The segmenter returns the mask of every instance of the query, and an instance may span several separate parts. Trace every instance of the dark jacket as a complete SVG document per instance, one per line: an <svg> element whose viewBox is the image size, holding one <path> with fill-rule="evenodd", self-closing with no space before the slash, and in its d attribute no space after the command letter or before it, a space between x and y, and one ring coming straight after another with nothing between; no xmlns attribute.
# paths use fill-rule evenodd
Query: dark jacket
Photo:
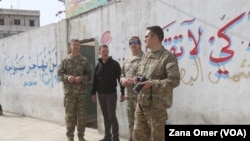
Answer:
<svg viewBox="0 0 250 141"><path fill-rule="evenodd" d="M99 93L106 94L113 93L117 91L116 86L117 88L117 83L118 81L121 90L121 94L124 95L124 88L125 87L121 86L120 82L121 68L118 62L112 59L112 57L109 57L108 61L105 63L104 64L101 58L98 59L98 62L95 68L94 78L93 82L93 86L91 92L92 95L95 95L97 91Z"/></svg>

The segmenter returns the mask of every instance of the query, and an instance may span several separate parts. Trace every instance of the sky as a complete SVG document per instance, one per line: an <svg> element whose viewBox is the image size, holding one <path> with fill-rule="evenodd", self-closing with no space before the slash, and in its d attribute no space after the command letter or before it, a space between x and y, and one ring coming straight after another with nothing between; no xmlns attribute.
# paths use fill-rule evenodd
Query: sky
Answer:
<svg viewBox="0 0 250 141"><path fill-rule="evenodd" d="M55 15L60 11L65 11L65 7L64 3L57 0L0 0L0 8L8 9L12 9L31 10L40 10L40 26L44 26L52 23L56 23L61 20L64 19L65 19L65 13L63 12L57 16Z"/></svg>

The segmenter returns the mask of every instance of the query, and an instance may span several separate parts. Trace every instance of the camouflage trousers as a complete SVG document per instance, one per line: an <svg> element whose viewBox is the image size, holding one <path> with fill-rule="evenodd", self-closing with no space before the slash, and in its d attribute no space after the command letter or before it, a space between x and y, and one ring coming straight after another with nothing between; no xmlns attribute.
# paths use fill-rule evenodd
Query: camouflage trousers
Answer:
<svg viewBox="0 0 250 141"><path fill-rule="evenodd" d="M85 130L86 120L87 120L86 109L86 104L87 100L86 99L86 95L73 95L67 94L69 95L65 95L64 100L65 114L66 130L67 128L66 135L69 139L75 138L74 137L74 133L76 125L77 126L78 136L79 138L83 138Z"/></svg>
<svg viewBox="0 0 250 141"><path fill-rule="evenodd" d="M143 107L138 104L136 106L135 115L134 132L133 137L133 141L165 141L165 125L167 118L168 118L166 109L164 108Z"/></svg>
<svg viewBox="0 0 250 141"><path fill-rule="evenodd" d="M131 141L133 136L134 122L135 118L134 117L135 110L137 101L137 98L135 97L127 97L127 111L128 121L129 127L130 139Z"/></svg>

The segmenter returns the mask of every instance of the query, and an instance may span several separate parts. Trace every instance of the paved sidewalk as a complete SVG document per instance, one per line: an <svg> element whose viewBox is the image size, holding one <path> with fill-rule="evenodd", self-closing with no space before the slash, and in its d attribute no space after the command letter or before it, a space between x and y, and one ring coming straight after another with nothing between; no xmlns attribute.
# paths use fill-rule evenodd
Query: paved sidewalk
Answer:
<svg viewBox="0 0 250 141"><path fill-rule="evenodd" d="M41 120L14 114L4 112L2 116L0 116L0 141L67 141L67 139L65 133L66 129L65 125L62 125L55 123ZM88 128L87 128L85 132L85 139L88 141L96 141L100 140L103 136L103 134L100 134L96 129ZM120 141L127 141L127 139L121 138L120 137ZM78 141L77 137L75 137L75 141Z"/></svg>

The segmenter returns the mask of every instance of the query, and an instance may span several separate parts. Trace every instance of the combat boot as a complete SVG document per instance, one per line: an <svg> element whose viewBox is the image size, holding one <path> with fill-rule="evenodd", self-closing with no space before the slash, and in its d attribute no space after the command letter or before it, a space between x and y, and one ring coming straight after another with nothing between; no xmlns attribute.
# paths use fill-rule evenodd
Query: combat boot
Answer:
<svg viewBox="0 0 250 141"><path fill-rule="evenodd" d="M74 141L74 138L68 138L68 141Z"/></svg>

